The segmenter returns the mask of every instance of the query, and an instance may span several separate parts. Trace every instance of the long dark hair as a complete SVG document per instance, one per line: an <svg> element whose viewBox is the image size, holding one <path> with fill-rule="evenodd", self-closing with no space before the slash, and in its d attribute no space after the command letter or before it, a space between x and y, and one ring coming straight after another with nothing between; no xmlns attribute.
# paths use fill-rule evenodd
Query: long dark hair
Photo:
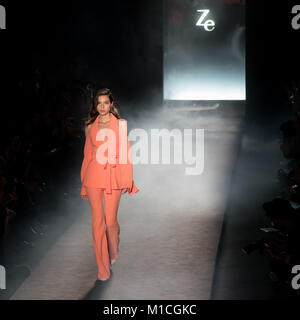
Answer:
<svg viewBox="0 0 300 320"><path fill-rule="evenodd" d="M98 89L95 94L92 101L92 105L90 110L88 118L85 122L85 127L93 123L96 119L99 114L98 110L97 112L98 98L100 96L107 95L109 98L112 105L109 112L115 115L117 119L120 119L121 118L119 114L119 112L116 106L115 107L114 99L110 90L111 89L105 88L100 88L102 89Z"/></svg>

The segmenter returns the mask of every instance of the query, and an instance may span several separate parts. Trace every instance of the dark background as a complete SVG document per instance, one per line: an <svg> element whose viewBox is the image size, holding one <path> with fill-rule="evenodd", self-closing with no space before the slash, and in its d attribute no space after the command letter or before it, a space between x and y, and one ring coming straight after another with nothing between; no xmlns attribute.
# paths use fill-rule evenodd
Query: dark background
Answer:
<svg viewBox="0 0 300 320"><path fill-rule="evenodd" d="M2 78L6 87L2 92L6 97L6 107L2 108L2 114L15 115L16 110L20 114L40 105L36 102L34 90L34 82L37 77L34 70L39 66L42 86L48 101L53 99L55 89L67 86L72 87L90 82L96 87L106 86L111 89L118 102L129 101L143 101L149 88L156 88L161 91L162 38L161 25L161 16L162 4L158 1L134 1L79 1L75 3L57 1L35 2L29 1L20 3L2 2L6 8L7 16L7 29L1 32L1 53L3 57L1 61L1 70L5 69L6 76ZM18 84L22 81L22 89ZM20 97L16 104L16 96Z"/></svg>
<svg viewBox="0 0 300 320"><path fill-rule="evenodd" d="M162 1L155 0L149 1L118 1L79 1L75 3L69 3L54 1L35 2L31 1L20 2L2 1L7 10L7 29L0 32L1 50L1 100L2 128L12 123L16 115L20 115L37 106L34 91L35 67L40 66L43 88L51 101L53 94L53 88L71 83L91 81L97 86L107 86L112 89L119 102L132 102L132 109L142 109L145 101L155 98L157 108L162 101L162 56L163 52L162 37ZM269 123L285 106L287 85L299 74L299 32L291 28L291 8L296 1L252 1L246 1L246 66L247 114L258 124ZM21 89L19 83L24 82Z"/></svg>

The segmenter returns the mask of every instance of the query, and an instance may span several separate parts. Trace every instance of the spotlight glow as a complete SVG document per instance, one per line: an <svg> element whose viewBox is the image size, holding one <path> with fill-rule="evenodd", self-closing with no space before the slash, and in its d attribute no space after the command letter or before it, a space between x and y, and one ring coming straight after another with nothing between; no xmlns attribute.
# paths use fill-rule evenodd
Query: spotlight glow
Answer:
<svg viewBox="0 0 300 320"><path fill-rule="evenodd" d="M191 4L184 3L180 0L165 0L164 21L163 89L164 100L246 100L245 61L245 27L244 23L245 9L241 2L236 6L227 5L223 2L207 1L205 9L197 8ZM215 28L215 21L219 22Z"/></svg>

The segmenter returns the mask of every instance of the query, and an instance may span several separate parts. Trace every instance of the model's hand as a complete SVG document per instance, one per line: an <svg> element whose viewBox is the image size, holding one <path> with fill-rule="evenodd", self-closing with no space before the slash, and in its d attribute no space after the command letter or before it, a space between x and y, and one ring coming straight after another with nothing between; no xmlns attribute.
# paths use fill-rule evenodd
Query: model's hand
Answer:
<svg viewBox="0 0 300 320"><path fill-rule="evenodd" d="M123 194L127 192L128 190L125 188L126 189L122 189L121 192Z"/></svg>

